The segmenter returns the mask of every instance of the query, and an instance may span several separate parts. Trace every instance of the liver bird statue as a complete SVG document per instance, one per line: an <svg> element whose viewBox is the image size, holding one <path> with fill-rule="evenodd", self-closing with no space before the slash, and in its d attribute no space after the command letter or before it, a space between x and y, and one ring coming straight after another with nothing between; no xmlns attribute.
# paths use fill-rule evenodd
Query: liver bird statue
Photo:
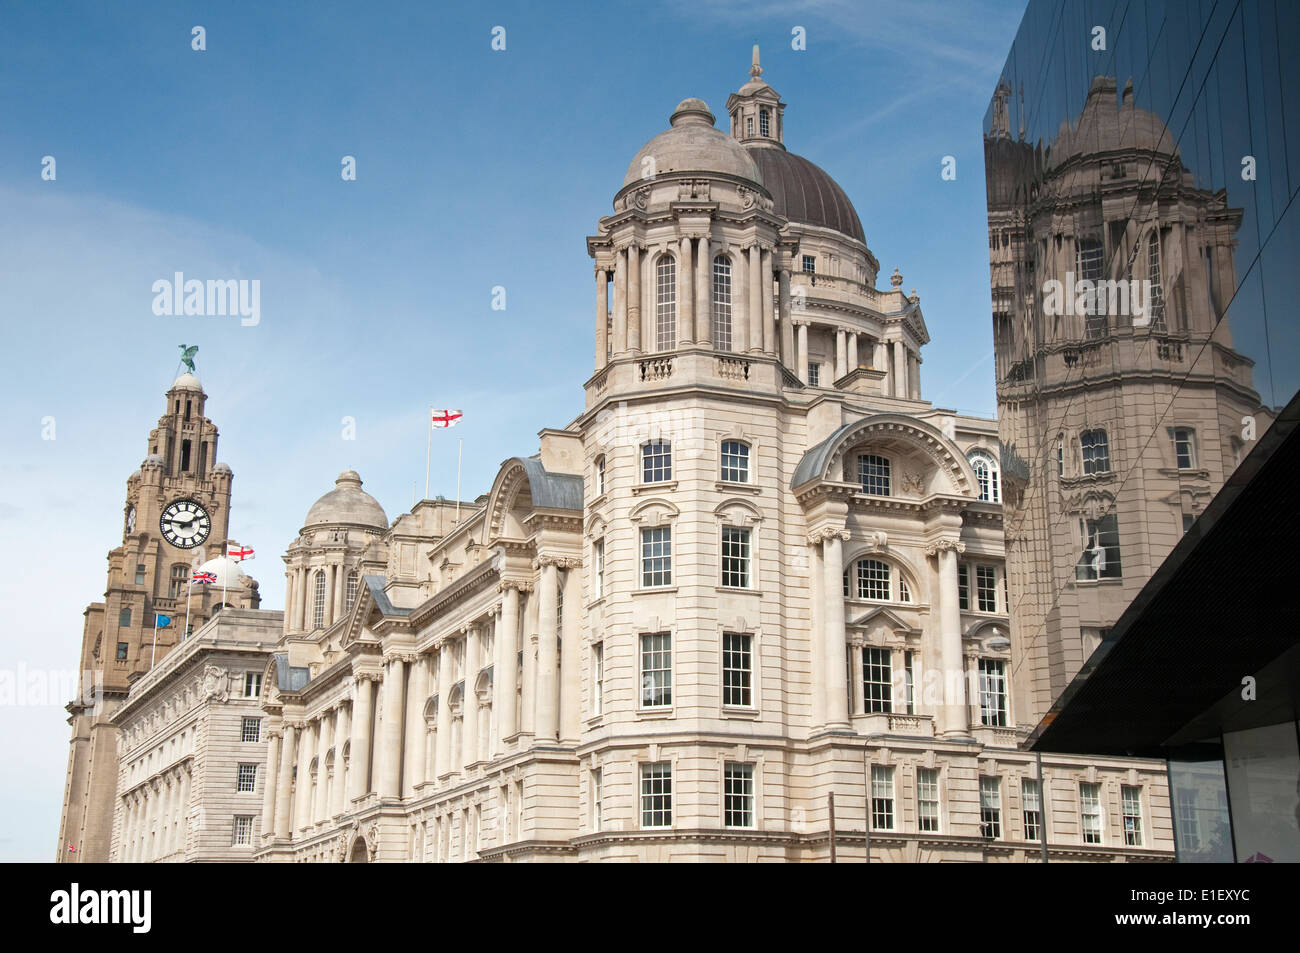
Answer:
<svg viewBox="0 0 1300 953"><path fill-rule="evenodd" d="M180 360L189 372L194 374L195 370L194 357L200 346L187 346L182 344L178 346L182 353Z"/></svg>

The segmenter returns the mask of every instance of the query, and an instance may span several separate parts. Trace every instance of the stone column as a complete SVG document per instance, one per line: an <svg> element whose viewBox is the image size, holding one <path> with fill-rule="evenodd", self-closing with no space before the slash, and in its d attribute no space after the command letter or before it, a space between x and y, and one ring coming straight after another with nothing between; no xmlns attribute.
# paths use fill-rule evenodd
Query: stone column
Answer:
<svg viewBox="0 0 1300 953"><path fill-rule="evenodd" d="M334 596L336 581L336 565L330 564L324 568L326 575L326 582L324 614L324 627L328 628L334 622Z"/></svg>
<svg viewBox="0 0 1300 953"><path fill-rule="evenodd" d="M326 764L332 732L327 728L327 713L322 713L318 723L317 732L317 768L316 783L311 815L312 821L317 823L325 821L330 814L326 802L326 781L327 773Z"/></svg>
<svg viewBox="0 0 1300 953"><path fill-rule="evenodd" d="M520 699L520 735L535 736L538 665L539 597L533 590L533 584L529 582L524 605L522 609L521 646L523 651Z"/></svg>
<svg viewBox="0 0 1300 953"><path fill-rule="evenodd" d="M761 290L763 333L763 352L772 356L777 353L776 330L774 317L772 251L764 248L761 253Z"/></svg>
<svg viewBox="0 0 1300 953"><path fill-rule="evenodd" d="M192 764L183 764L180 770L180 799L179 812L177 820L177 848L184 856L187 849L187 825L192 777Z"/></svg>
<svg viewBox="0 0 1300 953"><path fill-rule="evenodd" d="M349 800L364 797L370 790L369 772L370 766L371 724L373 716L374 682L371 675L357 676L355 684L355 698L351 721L349 792Z"/></svg>
<svg viewBox="0 0 1300 953"><path fill-rule="evenodd" d="M909 397L920 400L919 358L916 354L908 354L908 377Z"/></svg>
<svg viewBox="0 0 1300 953"><path fill-rule="evenodd" d="M478 730L479 712L478 695L476 689L477 677L481 667L481 640L479 625L472 625L466 630L465 643L464 688L462 728L462 763L466 771L479 760L478 743L479 734Z"/></svg>
<svg viewBox="0 0 1300 953"><path fill-rule="evenodd" d="M517 718L516 698L517 684L517 657L519 649L519 593L513 580L502 583L503 598L501 620L497 635L499 667L494 673L494 690L496 694L494 708L497 712L498 737L497 742L499 750L504 750L504 740L514 735Z"/></svg>
<svg viewBox="0 0 1300 953"><path fill-rule="evenodd" d="M849 331L847 340L848 346L848 372L856 370L859 366L858 345L858 333Z"/></svg>
<svg viewBox="0 0 1300 953"><path fill-rule="evenodd" d="M761 351L763 347L763 316L764 310L762 288L762 249L756 244L749 248L748 272L749 280L749 332L748 349L753 352Z"/></svg>
<svg viewBox="0 0 1300 953"><path fill-rule="evenodd" d="M293 780L293 760L296 749L296 727L290 723L285 723L283 727L283 742L280 748L280 758L279 775L276 786L277 792L275 807L274 836L279 839L288 839L291 835L290 825L291 791Z"/></svg>
<svg viewBox="0 0 1300 953"><path fill-rule="evenodd" d="M405 750L402 778L402 797L412 797L419 793L416 787L425 780L425 722L424 709L428 695L428 655L417 655L410 664L406 697L406 711L404 744Z"/></svg>
<svg viewBox="0 0 1300 953"><path fill-rule="evenodd" d="M964 543L954 537L943 537L929 545L926 550L927 555L936 556L939 580L939 638L940 656L943 678L943 703L940 707L938 725L942 737L963 737L969 734L968 718L965 699L964 664L962 647L957 566L959 553L964 552Z"/></svg>
<svg viewBox="0 0 1300 953"><path fill-rule="evenodd" d="M577 742L580 735L580 710L582 655L581 631L582 581L579 561L569 561L564 583L564 606L574 608L565 612L561 624L560 681L560 736L562 740Z"/></svg>
<svg viewBox="0 0 1300 953"><path fill-rule="evenodd" d="M907 397L907 365L906 346L902 340L893 342L893 352L894 356L892 377L894 385L893 391L894 397L903 398Z"/></svg>
<svg viewBox="0 0 1300 953"><path fill-rule="evenodd" d="M778 303L779 309L780 339L781 343L780 358L787 368L793 367L795 360L794 339L793 326L791 322L791 299L790 295L791 279L791 271L787 268L780 268L778 281L779 297Z"/></svg>
<svg viewBox="0 0 1300 953"><path fill-rule="evenodd" d="M797 327L797 349L798 353L797 362L797 373L801 382L807 385L809 381L808 331L808 322L800 321Z"/></svg>
<svg viewBox="0 0 1300 953"><path fill-rule="evenodd" d="M678 345L690 344L693 339L694 327L694 294L692 240L689 236L680 238L680 253L677 264L678 280L677 304L678 308Z"/></svg>
<svg viewBox="0 0 1300 953"><path fill-rule="evenodd" d="M614 287L613 300L614 310L613 333L613 353L616 357L621 356L626 352L628 339L627 314L627 280L626 249L617 249L615 256Z"/></svg>
<svg viewBox="0 0 1300 953"><path fill-rule="evenodd" d="M293 618L294 614L296 578L297 574L296 570L286 570L285 576L286 580L285 599L284 604L286 608L284 623L286 632L292 629L294 622Z"/></svg>
<svg viewBox="0 0 1300 953"><path fill-rule="evenodd" d="M711 265L711 258L708 235L699 237L696 262L695 299L695 342L705 345L712 343L713 338L711 331L711 300L712 296Z"/></svg>
<svg viewBox="0 0 1300 953"><path fill-rule="evenodd" d="M344 749L350 737L350 705L345 702L341 702L336 712L334 729L335 774L331 795L330 813L335 816L344 814L347 804L347 767L344 756Z"/></svg>
<svg viewBox="0 0 1300 953"><path fill-rule="evenodd" d="M538 642L537 684L535 727L535 738L542 743L553 744L558 740L558 675L557 666L558 644L558 572L555 556L538 557L540 562ZM572 607L571 611L577 611L577 607Z"/></svg>
<svg viewBox="0 0 1300 953"><path fill-rule="evenodd" d="M835 329L835 379L838 380L844 376L847 372L847 358L846 331L843 329Z"/></svg>
<svg viewBox="0 0 1300 953"><path fill-rule="evenodd" d="M608 274L603 265L597 265L595 274L596 278L596 338L595 370L599 371L607 365L609 320L608 307Z"/></svg>
<svg viewBox="0 0 1300 953"><path fill-rule="evenodd" d="M345 595L347 574L345 566L340 561L335 567L334 609L332 621L336 622L343 618L345 610Z"/></svg>
<svg viewBox="0 0 1300 953"><path fill-rule="evenodd" d="M846 635L843 590L843 559L842 544L850 537L846 531L834 529L821 530L824 566L822 619L824 627L824 685L826 728L848 728L847 684L845 666Z"/></svg>
<svg viewBox="0 0 1300 953"><path fill-rule="evenodd" d="M627 349L632 352L639 352L643 350L642 339L642 321L641 310L642 306L640 249L638 245L632 244L627 249L627 295L626 299L627 321Z"/></svg>
<svg viewBox="0 0 1300 953"><path fill-rule="evenodd" d="M888 375L889 366L888 353L888 345L882 341L876 340L873 345L873 349L872 368L879 370L883 370ZM888 376L885 377L886 391L888 393Z"/></svg>
<svg viewBox="0 0 1300 953"><path fill-rule="evenodd" d="M743 353L748 350L749 326L748 297L748 286L746 264L746 254L743 249L732 248L730 256L732 264L732 352Z"/></svg>
<svg viewBox="0 0 1300 953"><path fill-rule="evenodd" d="M397 798L400 794L400 787L405 684L405 663L401 657L395 656L386 660L383 688L382 737L379 753L378 792L381 798Z"/></svg>
<svg viewBox="0 0 1300 953"><path fill-rule="evenodd" d="M288 603L292 629L295 632L301 632L304 624L304 607L305 571L301 566L292 571L294 579L293 592L293 601Z"/></svg>
<svg viewBox="0 0 1300 953"><path fill-rule="evenodd" d="M297 756L297 773L295 785L295 796L293 830L298 831L305 829L310 823L310 811L312 780L310 772L310 760L315 740L313 723L306 723L299 733L299 740Z"/></svg>
<svg viewBox="0 0 1300 953"><path fill-rule="evenodd" d="M450 697L453 684L453 642L451 637L444 639L439 649L439 668L436 747L435 752L435 769L439 778L449 775L454 771L450 762L451 718Z"/></svg>

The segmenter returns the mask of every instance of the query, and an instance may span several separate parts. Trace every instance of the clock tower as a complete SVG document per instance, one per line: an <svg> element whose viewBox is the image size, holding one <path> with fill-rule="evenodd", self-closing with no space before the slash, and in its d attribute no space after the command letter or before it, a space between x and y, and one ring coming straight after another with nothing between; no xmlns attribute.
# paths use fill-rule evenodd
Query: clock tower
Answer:
<svg viewBox="0 0 1300 953"><path fill-rule="evenodd" d="M117 783L117 738L109 719L134 682L189 633L206 621L224 604L247 609L259 606L257 583L239 571L238 564L222 557L227 539L233 472L217 459L218 429L205 415L206 396L198 379L188 371L176 379L167 392L165 411L149 435L147 453L139 469L128 477L120 544L109 552L105 598L86 607L80 664L82 695L67 705L73 729L60 835L59 861L107 862ZM215 576L215 585L191 585L191 574L200 569ZM155 645L155 619L159 614L170 619L170 626L157 629Z"/></svg>

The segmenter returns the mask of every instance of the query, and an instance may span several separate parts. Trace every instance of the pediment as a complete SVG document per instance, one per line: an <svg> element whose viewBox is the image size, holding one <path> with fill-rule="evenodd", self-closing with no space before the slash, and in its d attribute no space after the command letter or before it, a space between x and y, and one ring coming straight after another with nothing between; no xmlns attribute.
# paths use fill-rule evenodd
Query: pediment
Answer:
<svg viewBox="0 0 1300 953"><path fill-rule="evenodd" d="M919 627L913 625L886 606L877 606L867 611L854 621L849 622L850 627L871 628L885 627L893 631L919 635L921 631Z"/></svg>

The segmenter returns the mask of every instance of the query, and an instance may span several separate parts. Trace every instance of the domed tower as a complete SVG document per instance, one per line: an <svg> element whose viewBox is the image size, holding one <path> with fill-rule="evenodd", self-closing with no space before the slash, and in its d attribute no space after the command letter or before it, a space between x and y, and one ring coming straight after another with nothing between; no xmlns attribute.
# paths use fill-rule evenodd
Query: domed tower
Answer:
<svg viewBox="0 0 1300 953"><path fill-rule="evenodd" d="M387 514L377 500L362 489L362 480L355 470L342 471L333 488L311 506L298 536L285 552L286 574L285 634L291 635L305 634L328 628L350 611L361 583L361 575L367 571L383 572L383 562L368 562L367 552L388 530Z"/></svg>

